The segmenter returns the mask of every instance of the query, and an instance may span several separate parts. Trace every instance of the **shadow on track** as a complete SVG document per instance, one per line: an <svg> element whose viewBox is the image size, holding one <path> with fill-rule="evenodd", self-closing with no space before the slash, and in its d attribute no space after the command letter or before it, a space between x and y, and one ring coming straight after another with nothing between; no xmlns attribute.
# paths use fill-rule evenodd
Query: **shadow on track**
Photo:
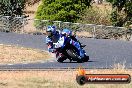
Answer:
<svg viewBox="0 0 132 88"><path fill-rule="evenodd" d="M66 61L61 63L79 63L77 62L73 61L75 62ZM87 61L90 62L99 62L97 61ZM86 63L88 62L83 62ZM58 61L58 63L59 63L59 62Z"/></svg>

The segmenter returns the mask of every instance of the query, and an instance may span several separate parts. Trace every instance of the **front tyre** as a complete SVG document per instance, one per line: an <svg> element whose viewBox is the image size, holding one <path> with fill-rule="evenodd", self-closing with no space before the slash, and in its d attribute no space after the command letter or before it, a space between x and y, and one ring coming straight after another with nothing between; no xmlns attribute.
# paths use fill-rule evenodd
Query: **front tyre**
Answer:
<svg viewBox="0 0 132 88"><path fill-rule="evenodd" d="M68 55L74 59L78 59L78 55L76 51L73 49L68 49L66 50Z"/></svg>
<svg viewBox="0 0 132 88"><path fill-rule="evenodd" d="M73 57L71 58L75 60L73 61L77 61L79 63L83 63L83 59L79 58L79 56L75 50L73 49L70 49L66 50L68 55L71 57Z"/></svg>
<svg viewBox="0 0 132 88"><path fill-rule="evenodd" d="M88 62L89 58L89 56L85 56L83 59L84 62Z"/></svg>
<svg viewBox="0 0 132 88"><path fill-rule="evenodd" d="M83 63L84 62L83 59L78 59L77 62L79 63Z"/></svg>
<svg viewBox="0 0 132 88"><path fill-rule="evenodd" d="M57 59L57 60L59 63L63 63L64 60L66 60L66 57L62 56L58 56Z"/></svg>

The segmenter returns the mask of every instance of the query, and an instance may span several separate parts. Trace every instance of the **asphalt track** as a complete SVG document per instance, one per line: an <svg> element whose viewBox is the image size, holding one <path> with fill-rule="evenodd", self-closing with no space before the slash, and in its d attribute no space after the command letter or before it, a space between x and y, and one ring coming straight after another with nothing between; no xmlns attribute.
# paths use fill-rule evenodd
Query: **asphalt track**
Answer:
<svg viewBox="0 0 132 88"><path fill-rule="evenodd" d="M80 42L81 42L86 45L85 49L87 53L90 57L90 58L89 62L81 63L77 63L75 62L69 63L69 61L65 61L64 63L58 63L54 58L46 61L42 61L34 63L13 64L2 65L0 65L0 69L41 69L66 68L78 68L79 66L83 66L81 67L91 69L96 68L113 68L115 64L119 64L118 63L125 66L125 68L132 68L132 42L121 41L117 40L96 39L80 38L79 38ZM43 50L47 50L46 44L45 43L45 36L43 35L31 35L25 34L7 33L1 33L0 31L0 44L16 45L26 47L38 49Z"/></svg>

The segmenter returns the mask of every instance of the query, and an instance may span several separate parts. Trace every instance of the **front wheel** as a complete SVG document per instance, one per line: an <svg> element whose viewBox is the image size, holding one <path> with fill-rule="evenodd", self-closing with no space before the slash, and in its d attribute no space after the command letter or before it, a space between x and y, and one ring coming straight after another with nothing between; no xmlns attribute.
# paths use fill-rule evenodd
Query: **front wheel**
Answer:
<svg viewBox="0 0 132 88"><path fill-rule="evenodd" d="M89 58L89 56L85 56L83 59L84 62L88 62Z"/></svg>
<svg viewBox="0 0 132 88"><path fill-rule="evenodd" d="M79 63L83 63L84 62L83 59L78 59L77 62Z"/></svg>
<svg viewBox="0 0 132 88"><path fill-rule="evenodd" d="M67 49L67 51L66 49L67 53L73 60L78 62L79 63L83 63L83 59L79 58L79 56L75 50L73 49Z"/></svg>
<svg viewBox="0 0 132 88"><path fill-rule="evenodd" d="M64 60L66 60L66 57L64 56L58 56L57 59L58 62L63 63Z"/></svg>
<svg viewBox="0 0 132 88"><path fill-rule="evenodd" d="M74 59L77 59L78 57L78 56L77 52L73 49L68 49L66 50L68 55Z"/></svg>

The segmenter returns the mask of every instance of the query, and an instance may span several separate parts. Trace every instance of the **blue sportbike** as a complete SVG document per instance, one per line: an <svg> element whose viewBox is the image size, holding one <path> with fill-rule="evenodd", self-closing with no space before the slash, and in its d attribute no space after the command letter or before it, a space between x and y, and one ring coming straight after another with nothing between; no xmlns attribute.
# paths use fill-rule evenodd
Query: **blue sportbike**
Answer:
<svg viewBox="0 0 132 88"><path fill-rule="evenodd" d="M78 41L74 36L66 36L62 35L58 41L57 43L54 43L54 47L57 61L61 63L65 60L69 59L71 63L71 61L77 61L79 63L88 62L89 58L89 56L87 56L85 50L83 48L87 45L83 45L79 42Z"/></svg>

